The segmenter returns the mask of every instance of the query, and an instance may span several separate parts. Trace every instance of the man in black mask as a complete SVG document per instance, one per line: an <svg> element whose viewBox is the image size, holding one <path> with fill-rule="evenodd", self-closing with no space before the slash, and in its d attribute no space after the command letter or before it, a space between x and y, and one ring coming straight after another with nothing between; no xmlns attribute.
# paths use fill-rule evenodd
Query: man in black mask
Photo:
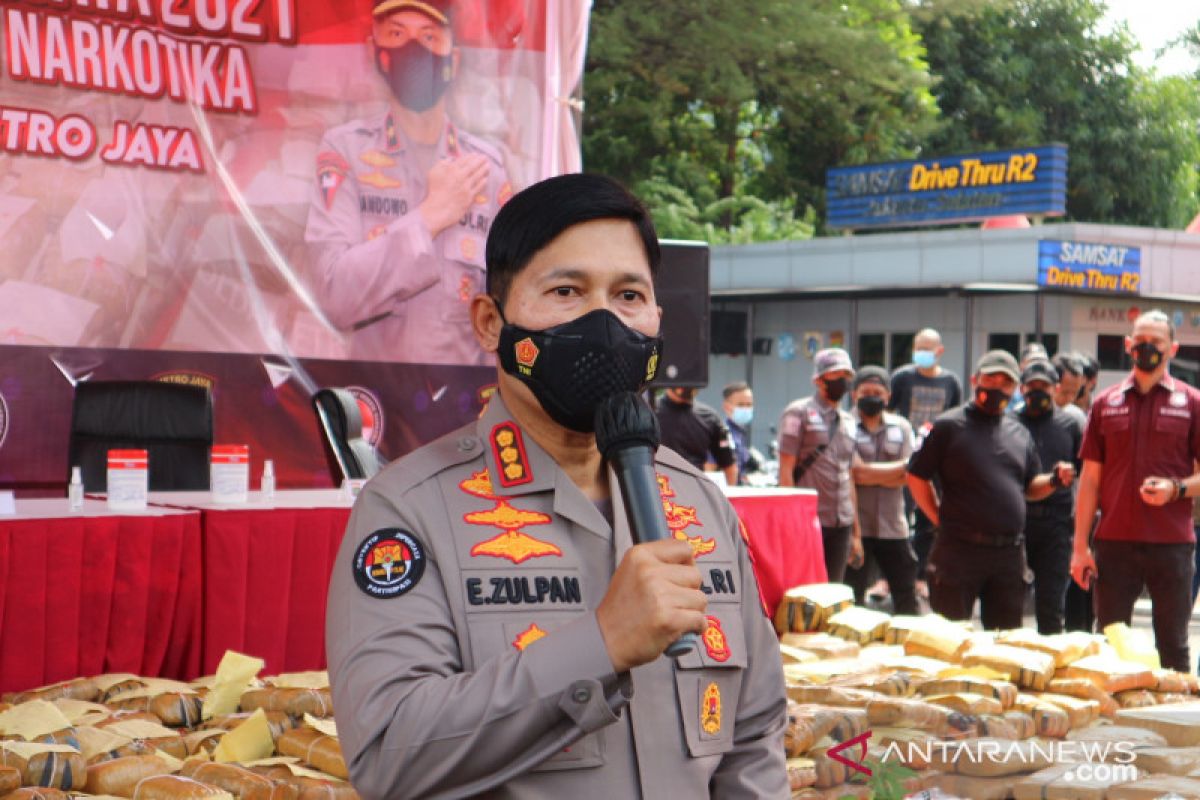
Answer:
<svg viewBox="0 0 1200 800"><path fill-rule="evenodd" d="M729 428L715 409L695 399L698 391L695 387L671 387L666 389L655 410L661 430L661 444L674 450L699 470L711 462L723 472L727 485L732 486L738 483L737 457Z"/></svg>
<svg viewBox="0 0 1200 800"><path fill-rule="evenodd" d="M450 122L445 110L446 96L457 72L459 56L453 37L453 0L374 0L370 58L388 100L388 109L373 117L353 121L326 132L316 157L316 175L305 237L310 247L310 284L323 312L349 339L351 357L361 360L396 360L426 363L477 365L490 364L490 357L475 340L470 327L470 302L484 284L484 246L490 223L513 191L496 149Z"/></svg>
<svg viewBox="0 0 1200 800"><path fill-rule="evenodd" d="M858 568L862 564L863 554L855 488L851 475L851 467L861 463L855 453L855 421L839 404L850 388L850 382L855 373L849 354L841 348L827 348L815 354L813 383L818 390L814 395L794 401L783 410L779 427L779 484L784 487L797 486L816 490L828 581L842 582L847 564Z"/></svg>
<svg viewBox="0 0 1200 800"><path fill-rule="evenodd" d="M1025 543L1027 563L1033 573L1037 624L1040 633L1049 635L1063 632L1066 590L1070 581L1069 569L1072 549L1074 492L1069 486L1063 486L1041 501L1026 503ZM1023 404L1016 417L1029 432L1042 464L1071 463L1076 470L1079 466L1078 456L1082 438L1082 426L1076 418L1061 408L1055 400L1059 376L1053 364L1045 360L1033 360L1022 372Z"/></svg>
<svg viewBox="0 0 1200 800"><path fill-rule="evenodd" d="M909 461L907 482L915 501L938 528L929 563L931 609L953 620L970 620L976 599L980 600L982 624L986 629L1008 629L1021 627L1025 586L1024 536L1026 501L1041 500L1072 481L1074 468L1068 463L1058 462L1051 473L1040 474L1040 459L1027 429L1005 410L1021 378L1015 358L1005 351L992 350L981 358L971 379L972 402L938 416ZM939 499L931 481L939 478L943 496Z"/></svg>
<svg viewBox="0 0 1200 800"><path fill-rule="evenodd" d="M487 243L488 289L472 300L472 323L481 347L498 355L497 391L478 420L393 463L368 483L358 498L333 571L327 620L329 668L342 747L355 789L366 800L399 797L789 797L782 739L786 724L786 699L777 639L760 605L757 584L735 514L718 487L668 448L659 448L654 467L672 539L634 545L619 485L595 445L596 406L615 391L638 391L656 372L661 346L654 280L660 248L643 205L610 178L573 174L545 180L514 196L497 218ZM698 646L676 660L662 655L667 646L688 630L701 635Z"/></svg>

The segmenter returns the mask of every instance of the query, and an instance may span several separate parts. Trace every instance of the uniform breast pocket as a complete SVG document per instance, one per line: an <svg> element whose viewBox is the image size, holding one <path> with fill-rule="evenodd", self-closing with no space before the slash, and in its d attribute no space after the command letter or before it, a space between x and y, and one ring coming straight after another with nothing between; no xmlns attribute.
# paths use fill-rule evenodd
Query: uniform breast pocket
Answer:
<svg viewBox="0 0 1200 800"><path fill-rule="evenodd" d="M676 661L675 672L678 706L690 756L701 757L722 754L731 749L743 675L747 663L744 638L740 619L732 610L725 616L710 615L708 628L697 648Z"/></svg>
<svg viewBox="0 0 1200 800"><path fill-rule="evenodd" d="M1103 417L1101 423L1101 431L1105 437L1122 441L1128 437L1131 429L1131 420L1129 414L1118 414Z"/></svg>
<svg viewBox="0 0 1200 800"><path fill-rule="evenodd" d="M825 426L815 427L810 423L803 432L801 441L803 450L807 451L811 451L819 447L827 445L829 441L829 431Z"/></svg>
<svg viewBox="0 0 1200 800"><path fill-rule="evenodd" d="M1170 415L1160 414L1155 421L1154 427L1156 432L1172 436L1186 437L1190 431L1191 423L1190 417L1185 417Z"/></svg>

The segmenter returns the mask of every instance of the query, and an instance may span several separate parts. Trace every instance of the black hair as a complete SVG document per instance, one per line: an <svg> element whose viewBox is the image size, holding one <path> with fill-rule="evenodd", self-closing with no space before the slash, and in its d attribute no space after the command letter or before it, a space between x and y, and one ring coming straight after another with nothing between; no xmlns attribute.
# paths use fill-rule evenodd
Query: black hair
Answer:
<svg viewBox="0 0 1200 800"><path fill-rule="evenodd" d="M1091 380L1097 376L1099 371L1099 362L1093 357L1081 354L1075 354L1081 364L1082 373L1087 380Z"/></svg>
<svg viewBox="0 0 1200 800"><path fill-rule="evenodd" d="M738 381L727 384L722 390L723 399L727 399L733 395L740 392L745 391L750 389L749 384L743 381Z"/></svg>
<svg viewBox="0 0 1200 800"><path fill-rule="evenodd" d="M1084 371L1084 366L1080 359L1069 353L1058 353L1050 360L1060 376L1068 374L1076 376L1082 376Z"/></svg>
<svg viewBox="0 0 1200 800"><path fill-rule="evenodd" d="M880 384L886 389L890 389L890 379L887 370L880 366L872 365L860 367L853 381L853 388L856 389L864 383L870 381L874 381Z"/></svg>
<svg viewBox="0 0 1200 800"><path fill-rule="evenodd" d="M486 291L503 306L514 278L541 249L570 227L597 219L625 219L636 227L643 244L652 276L657 276L661 255L656 232L648 211L638 199L614 179L598 174L573 173L550 178L529 186L509 199L493 220L486 244Z"/></svg>

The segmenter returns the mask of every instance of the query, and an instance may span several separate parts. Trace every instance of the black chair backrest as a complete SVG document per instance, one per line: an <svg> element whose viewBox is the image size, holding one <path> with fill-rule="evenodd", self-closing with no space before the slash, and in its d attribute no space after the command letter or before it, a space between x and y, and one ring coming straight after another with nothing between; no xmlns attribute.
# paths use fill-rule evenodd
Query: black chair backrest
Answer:
<svg viewBox="0 0 1200 800"><path fill-rule="evenodd" d="M359 479L370 478L379 471L380 461L373 447L362 436L362 415L357 400L349 390L338 388L325 388L317 391L313 396L313 404L328 447L327 456L335 483L340 483L342 478Z"/></svg>
<svg viewBox="0 0 1200 800"><path fill-rule="evenodd" d="M86 381L76 385L69 446L69 466L80 465L85 491L105 491L107 487L107 454L110 449L146 449L149 457L149 487L151 491L200 490L209 489L209 452L213 442L213 414L211 396L207 388L155 381Z"/></svg>

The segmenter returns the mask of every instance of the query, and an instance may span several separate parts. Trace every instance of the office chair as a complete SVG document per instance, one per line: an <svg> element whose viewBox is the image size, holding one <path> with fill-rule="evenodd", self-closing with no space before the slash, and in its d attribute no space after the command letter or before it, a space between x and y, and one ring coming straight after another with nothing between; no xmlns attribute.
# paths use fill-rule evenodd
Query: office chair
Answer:
<svg viewBox="0 0 1200 800"><path fill-rule="evenodd" d="M363 423L358 401L350 391L342 388L325 388L317 391L313 396L313 403L327 446L326 455L335 484L341 484L343 479L366 479L376 474L381 466L380 459L372 446L362 436Z"/></svg>

